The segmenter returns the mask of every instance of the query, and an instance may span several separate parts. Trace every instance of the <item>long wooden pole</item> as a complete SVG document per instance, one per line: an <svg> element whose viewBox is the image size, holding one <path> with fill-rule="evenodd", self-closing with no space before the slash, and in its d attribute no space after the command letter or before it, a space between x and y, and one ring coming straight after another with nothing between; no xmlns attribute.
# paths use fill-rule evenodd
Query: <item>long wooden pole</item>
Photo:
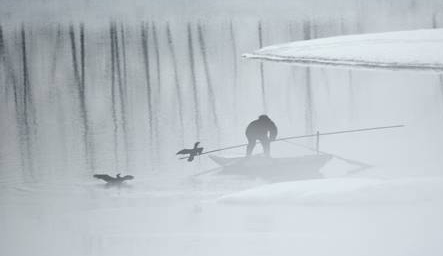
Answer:
<svg viewBox="0 0 443 256"><path fill-rule="evenodd" d="M403 125L393 125L391 126L374 127L350 130L338 131L322 133L318 132L314 134L303 135L297 136L285 137L274 140L275 141L284 141L288 140L304 138L331 135L343 134L348 133L352 133L368 131L387 129L400 128L405 126ZM240 144L242 145L238 145L217 149L203 152L201 155L217 152L232 149L239 148L249 145L247 144ZM178 159L187 159L187 157L182 157Z"/></svg>

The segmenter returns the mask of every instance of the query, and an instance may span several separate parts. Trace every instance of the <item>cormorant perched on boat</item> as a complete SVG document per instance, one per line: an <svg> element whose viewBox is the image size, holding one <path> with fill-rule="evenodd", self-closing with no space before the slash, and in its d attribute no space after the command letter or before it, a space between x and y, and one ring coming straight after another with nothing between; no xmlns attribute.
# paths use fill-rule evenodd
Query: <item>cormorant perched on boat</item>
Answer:
<svg viewBox="0 0 443 256"><path fill-rule="evenodd" d="M104 181L108 184L116 185L120 184L125 181L134 179L134 176L130 175L128 175L121 177L120 174L117 174L116 177L113 177L106 174L96 174L92 176L95 178L100 179Z"/></svg>
<svg viewBox="0 0 443 256"><path fill-rule="evenodd" d="M266 115L260 115L258 119L251 122L248 126L246 130L246 136L248 140L247 151L247 157L251 156L253 150L256 144L256 141L259 140L263 147L264 152L266 156L270 156L270 142L275 140L277 136L278 131L276 126L274 122Z"/></svg>
<svg viewBox="0 0 443 256"><path fill-rule="evenodd" d="M191 162L192 161L194 160L195 156L202 154L203 150L203 147L199 147L197 146L201 143L200 142L196 142L194 145L194 148L190 149L183 149L176 153L178 155L185 155L189 154L187 161Z"/></svg>

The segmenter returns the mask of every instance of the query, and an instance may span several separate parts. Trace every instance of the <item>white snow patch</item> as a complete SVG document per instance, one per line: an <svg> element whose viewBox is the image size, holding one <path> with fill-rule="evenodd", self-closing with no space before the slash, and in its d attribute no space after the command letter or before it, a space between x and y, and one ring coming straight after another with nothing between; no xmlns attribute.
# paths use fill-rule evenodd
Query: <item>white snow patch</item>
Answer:
<svg viewBox="0 0 443 256"><path fill-rule="evenodd" d="M358 178L333 178L331 179L309 180L301 181L278 183L263 186L256 188L234 193L220 197L216 202L239 204L284 204L321 205L338 204L397 203L413 203L437 200L442 199L443 187L443 178L407 178L384 180L380 179Z"/></svg>
<svg viewBox="0 0 443 256"><path fill-rule="evenodd" d="M443 72L443 29L428 29L424 30L401 31L382 33L366 34L334 37L301 41L283 44L269 46L261 49L251 54L244 54L244 57L269 61L285 62L293 64L304 65L318 65L322 66L329 65L339 67L373 69L404 70Z"/></svg>

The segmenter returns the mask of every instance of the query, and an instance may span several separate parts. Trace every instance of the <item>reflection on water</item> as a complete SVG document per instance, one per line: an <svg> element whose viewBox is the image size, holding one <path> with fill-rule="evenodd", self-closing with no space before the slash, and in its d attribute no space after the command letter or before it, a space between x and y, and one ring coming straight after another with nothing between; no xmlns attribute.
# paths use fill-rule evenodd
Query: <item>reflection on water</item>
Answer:
<svg viewBox="0 0 443 256"><path fill-rule="evenodd" d="M137 24L116 22L105 24L55 24L49 25L25 24L21 27L3 26L0 30L0 53L2 101L0 111L2 118L1 127L5 132L1 134L0 163L2 180L12 176L16 179L31 182L56 176L85 177L100 170L110 173L126 172L130 173L171 169L182 169L183 165L177 163L171 153L200 140L206 149L245 142L243 132L247 123L262 113L265 101L268 113L278 124L285 135L304 134L317 129L331 129L367 126L383 123L401 121L412 112L408 96L425 103L435 80L412 76L405 79L409 82L398 81L404 75L386 75L375 81L373 73L353 72L350 80L348 71L289 68L284 65L268 65L240 59L241 53L252 51L263 45L343 34L413 28L438 27L438 15L429 20L430 6L410 8L404 2L386 6L382 2L365 7L381 9L375 23L363 6L349 5L354 12L321 16L271 19L236 16L224 19L198 20L191 19L187 22L174 17ZM397 94L404 93L407 98L398 97L400 114L391 103L393 91ZM378 110L368 105L373 94L377 95ZM431 85L417 92L414 80ZM435 111L441 99L437 99L432 106L428 106L423 111ZM403 19L405 13L417 19ZM391 14L402 10L401 16ZM349 110L354 118L349 119Z"/></svg>
<svg viewBox="0 0 443 256"><path fill-rule="evenodd" d="M106 23L41 24L21 22L0 26L0 234L0 254L10 256L42 256L201 255L305 255L371 255L441 255L443 251L442 236L442 205L434 202L394 205L319 205L289 204L252 206L219 204L214 201L220 196L265 184L264 180L207 174L194 176L215 167L207 158L200 158L186 165L175 159L174 152L199 140L209 149L239 144L245 140L243 132L247 123L262 113L265 101L269 116L279 124L282 136L304 134L309 130L337 130L409 122L412 128L398 132L370 137L352 135L321 140L322 150L330 150L381 167L365 173L372 176L441 173L441 97L439 84L434 76L398 73L354 72L262 64L242 60L240 54L268 45L287 41L354 33L438 27L441 19L433 5L415 0L400 1L354 1L347 9L332 2L313 13L300 9L300 16L272 1L263 5L254 3L251 15L185 19L181 16L163 17L136 23ZM117 188L109 187L91 178L95 173L133 173L136 179ZM277 155L293 156L296 149L278 145L272 149ZM21 18L1 9L2 17ZM257 7L266 16L257 17ZM203 7L197 13L208 15ZM32 4L21 9L32 10Z"/></svg>

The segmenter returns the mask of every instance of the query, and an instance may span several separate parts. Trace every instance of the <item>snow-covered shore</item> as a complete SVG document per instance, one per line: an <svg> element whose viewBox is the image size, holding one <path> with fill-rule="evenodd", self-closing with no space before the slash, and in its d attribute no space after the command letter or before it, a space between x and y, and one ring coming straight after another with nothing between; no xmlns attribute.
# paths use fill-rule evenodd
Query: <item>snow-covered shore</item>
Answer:
<svg viewBox="0 0 443 256"><path fill-rule="evenodd" d="M348 204L346 205L376 204L416 203L434 201L443 201L441 195L443 191L443 178L404 178L381 180L383 179L359 178L339 178L297 181L271 184L227 195L220 197L217 201L222 203L237 204L284 204L307 205L335 205Z"/></svg>
<svg viewBox="0 0 443 256"><path fill-rule="evenodd" d="M328 66L357 69L400 70L435 72L443 72L443 29L425 29L421 30L403 31L381 33L365 34L333 37L288 43L269 46L256 51L252 53L242 55L246 58L288 63L297 65L312 66Z"/></svg>

